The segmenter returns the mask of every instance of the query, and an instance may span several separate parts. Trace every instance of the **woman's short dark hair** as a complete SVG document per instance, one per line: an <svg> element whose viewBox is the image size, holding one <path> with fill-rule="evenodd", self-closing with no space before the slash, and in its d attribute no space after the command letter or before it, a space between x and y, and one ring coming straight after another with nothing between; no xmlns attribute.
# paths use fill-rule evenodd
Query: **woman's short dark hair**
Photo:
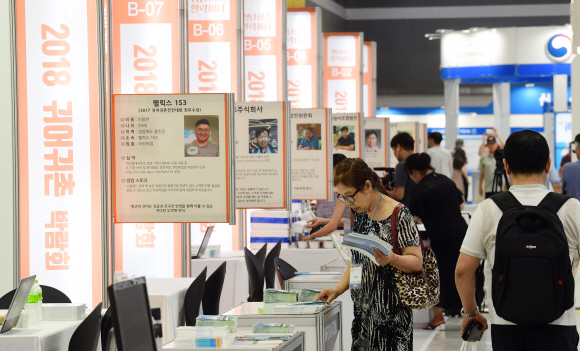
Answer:
<svg viewBox="0 0 580 351"><path fill-rule="evenodd" d="M349 132L348 127L344 126L341 128L341 133L343 131L347 131L348 133L348 130Z"/></svg>
<svg viewBox="0 0 580 351"><path fill-rule="evenodd" d="M348 158L335 167L333 182L334 186L341 184L353 187L357 189L364 185L368 179L371 183L373 188L386 195L386 191L378 175L368 167L368 166L361 158Z"/></svg>
<svg viewBox="0 0 580 351"><path fill-rule="evenodd" d="M467 159L465 151L462 149L457 149L454 154L453 157L453 168L456 169L462 169L465 164L467 164Z"/></svg>
<svg viewBox="0 0 580 351"><path fill-rule="evenodd" d="M428 139L432 139L434 142L434 143L438 145L441 144L443 138L441 133L437 132L433 132L428 134Z"/></svg>
<svg viewBox="0 0 580 351"><path fill-rule="evenodd" d="M267 132L268 136L270 135L270 131L266 128L262 127L255 129L255 138L258 138L263 132Z"/></svg>
<svg viewBox="0 0 580 351"><path fill-rule="evenodd" d="M424 172L428 170L432 170L430 163L432 158L426 153L415 153L410 155L406 158L404 168L407 173L411 174L413 171Z"/></svg>
<svg viewBox="0 0 580 351"><path fill-rule="evenodd" d="M527 175L539 173L544 171L549 158L550 153L548 144L545 138L538 132L527 129L514 132L507 138L504 148L504 157L511 171L515 174L520 174Z"/></svg>
<svg viewBox="0 0 580 351"><path fill-rule="evenodd" d="M397 144L398 145L405 150L412 151L414 150L415 142L413 138L409 133L405 132L400 132L391 139L391 143L390 144L391 148L396 148Z"/></svg>
<svg viewBox="0 0 580 351"><path fill-rule="evenodd" d="M377 137L378 138L377 132L374 130L368 130L370 131L366 131L365 138L365 139L369 137L369 136L374 134L376 138Z"/></svg>

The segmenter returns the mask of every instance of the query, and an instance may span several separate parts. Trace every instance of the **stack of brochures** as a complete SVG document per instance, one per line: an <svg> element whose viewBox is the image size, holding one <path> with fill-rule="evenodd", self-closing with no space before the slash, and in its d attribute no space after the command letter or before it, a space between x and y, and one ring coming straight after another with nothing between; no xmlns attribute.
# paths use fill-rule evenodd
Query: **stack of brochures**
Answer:
<svg viewBox="0 0 580 351"><path fill-rule="evenodd" d="M294 329L295 324L272 323L255 323L252 329L252 333L263 333L267 334L274 333L280 334L281 333L292 333Z"/></svg>
<svg viewBox="0 0 580 351"><path fill-rule="evenodd" d="M345 237L342 243L343 247L359 252L364 255L368 257L371 261L377 265L374 254L372 248L375 248L381 251L384 255L388 255L393 249L392 245L381 239L375 235L364 235L355 233L351 233Z"/></svg>
<svg viewBox="0 0 580 351"><path fill-rule="evenodd" d="M302 288L299 294L299 302L310 302L315 300L322 291L321 289L303 288Z"/></svg>
<svg viewBox="0 0 580 351"><path fill-rule="evenodd" d="M210 347L214 348L224 346L227 338L228 332L227 327L179 327L176 329L175 348L189 348Z"/></svg>
<svg viewBox="0 0 580 351"><path fill-rule="evenodd" d="M237 316L227 316L205 315L201 315L196 318L196 326L203 327L205 326L228 327L228 331L233 334L236 330L237 322Z"/></svg>
<svg viewBox="0 0 580 351"><path fill-rule="evenodd" d="M269 303L292 303L297 302L298 298L298 293L296 292L277 289L267 289L264 293L264 302Z"/></svg>
<svg viewBox="0 0 580 351"><path fill-rule="evenodd" d="M290 304L282 305L278 305L274 307L273 314L312 314L317 313L323 310L327 304L325 301L319 301L317 302L302 302Z"/></svg>
<svg viewBox="0 0 580 351"><path fill-rule="evenodd" d="M76 321L84 319L86 314L86 303L46 303L42 305L43 321Z"/></svg>
<svg viewBox="0 0 580 351"><path fill-rule="evenodd" d="M278 345L285 341L289 340L294 334L279 334L275 335L269 334L271 335L259 334L246 334L248 335L235 337L234 342L233 340L232 345Z"/></svg>

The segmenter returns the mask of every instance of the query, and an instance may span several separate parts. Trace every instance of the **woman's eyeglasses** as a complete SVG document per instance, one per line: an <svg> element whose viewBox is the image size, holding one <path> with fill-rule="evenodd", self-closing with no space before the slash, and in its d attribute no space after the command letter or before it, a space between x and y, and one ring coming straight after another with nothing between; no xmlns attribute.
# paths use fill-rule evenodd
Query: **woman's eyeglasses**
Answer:
<svg viewBox="0 0 580 351"><path fill-rule="evenodd" d="M347 201L354 203L355 201L355 195L364 187L365 183L363 183L355 192L354 194L345 196L341 195L338 195L337 199L344 203Z"/></svg>

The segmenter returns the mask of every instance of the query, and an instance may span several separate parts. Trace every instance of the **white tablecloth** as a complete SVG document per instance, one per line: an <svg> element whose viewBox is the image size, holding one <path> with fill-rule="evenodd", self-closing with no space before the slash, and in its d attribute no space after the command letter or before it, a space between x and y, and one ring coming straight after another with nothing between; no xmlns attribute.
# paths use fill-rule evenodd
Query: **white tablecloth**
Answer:
<svg viewBox="0 0 580 351"><path fill-rule="evenodd" d="M246 301L249 294L249 283L247 270L243 251L231 251L229 252L222 252L222 257L214 258L203 258L191 260L191 275L195 277L199 275L206 266L207 268L207 278L225 261L226 263L226 274L220 300L219 312L223 313Z"/></svg>
<svg viewBox="0 0 580 351"><path fill-rule="evenodd" d="M177 327L181 325L184 320L184 310L183 308L185 295L194 278L147 278L147 287L149 298L150 308L161 308L162 338L162 344L166 344L174 340Z"/></svg>
<svg viewBox="0 0 580 351"><path fill-rule="evenodd" d="M50 322L46 321L34 326L23 329L15 328L3 334L0 334L0 350L13 351L11 350L22 351L67 351L71 337L76 329L82 321L66 322ZM5 315L8 310L0 310L0 314Z"/></svg>

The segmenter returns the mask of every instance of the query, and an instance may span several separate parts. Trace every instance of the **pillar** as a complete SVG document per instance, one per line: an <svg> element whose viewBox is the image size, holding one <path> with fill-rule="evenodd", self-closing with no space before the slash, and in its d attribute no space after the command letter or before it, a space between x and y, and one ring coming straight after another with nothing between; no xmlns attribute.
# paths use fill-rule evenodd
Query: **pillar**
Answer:
<svg viewBox="0 0 580 351"><path fill-rule="evenodd" d="M510 113L511 109L510 92L510 83L502 83L493 83L493 102L494 124L494 128L496 128L499 135L505 140L506 140L510 133Z"/></svg>
<svg viewBox="0 0 580 351"><path fill-rule="evenodd" d="M459 78L454 80L444 80L444 96L445 118L445 145L447 149L451 150L454 148L458 133L459 104L459 90L460 82Z"/></svg>

